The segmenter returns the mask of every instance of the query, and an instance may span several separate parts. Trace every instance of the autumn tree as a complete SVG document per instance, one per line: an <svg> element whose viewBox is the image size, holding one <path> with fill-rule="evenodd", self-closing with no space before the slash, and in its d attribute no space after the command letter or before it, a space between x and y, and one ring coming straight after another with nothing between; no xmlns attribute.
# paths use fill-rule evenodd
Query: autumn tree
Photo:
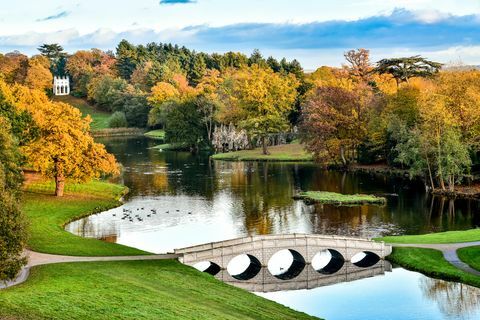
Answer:
<svg viewBox="0 0 480 320"><path fill-rule="evenodd" d="M8 53L4 55L0 54L0 72L1 78L5 81L10 84L19 83L24 83L25 79L27 75L28 65L28 57L25 55L17 51L13 51Z"/></svg>
<svg viewBox="0 0 480 320"><path fill-rule="evenodd" d="M398 87L403 82L409 82L409 79L416 77L430 77L437 73L443 65L437 62L431 61L417 55L417 56L383 59L377 62L376 68L373 70L380 74L391 74L395 78Z"/></svg>
<svg viewBox="0 0 480 320"><path fill-rule="evenodd" d="M480 71L463 71L453 72L447 71L440 73L436 79L436 92L445 97L445 106L455 119L461 133L464 141L472 152L480 151Z"/></svg>
<svg viewBox="0 0 480 320"><path fill-rule="evenodd" d="M49 62L47 58L42 56L35 56L29 59L28 64L27 74L25 80L25 85L32 89L37 89L45 91L51 89L52 85L53 78L52 74L49 69Z"/></svg>
<svg viewBox="0 0 480 320"><path fill-rule="evenodd" d="M50 101L44 94L36 90L30 90L25 87L17 86L14 91L17 108L27 110L32 116L39 129L39 137L25 145L21 148L27 159L30 166L44 175L54 179L56 184L55 195L63 196L65 180L81 182L98 177L102 174L111 174L119 172L113 155L107 153L103 145L95 142L90 134L90 117L82 118L81 112L68 104Z"/></svg>
<svg viewBox="0 0 480 320"><path fill-rule="evenodd" d="M370 51L366 49L361 48L356 50L350 50L344 53L344 56L348 64L345 67L349 73L351 77L352 77L366 83L370 81L373 67L370 61Z"/></svg>
<svg viewBox="0 0 480 320"><path fill-rule="evenodd" d="M256 138L260 140L262 145L263 153L268 155L268 138L270 134L282 132L288 130L289 126L288 117L289 112L293 109L297 93L298 80L292 75L284 75L274 72L270 69L266 68L262 68L257 65L251 67L242 69L235 73L231 84L232 92L231 103L238 106L241 118L239 123L242 128L246 129L251 138Z"/></svg>
<svg viewBox="0 0 480 320"><path fill-rule="evenodd" d="M340 161L345 166L355 159L358 146L363 140L366 134L366 107L369 103L365 101L363 103L361 98L357 93L338 87L319 87L309 96L304 105L301 129L302 135L302 141L306 143L307 149L313 153L317 159L325 164Z"/></svg>
<svg viewBox="0 0 480 320"><path fill-rule="evenodd" d="M208 141L212 141L213 137L213 132L217 119L217 115L223 102L220 96L221 87L224 81L220 74L220 72L216 70L208 70L201 80L196 89L198 97L196 100L197 105L207 132Z"/></svg>

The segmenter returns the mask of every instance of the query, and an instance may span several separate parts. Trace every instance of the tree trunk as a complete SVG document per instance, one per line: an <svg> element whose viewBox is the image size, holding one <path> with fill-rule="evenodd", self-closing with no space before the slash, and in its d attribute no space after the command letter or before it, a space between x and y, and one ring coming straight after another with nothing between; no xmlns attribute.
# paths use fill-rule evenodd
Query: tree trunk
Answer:
<svg viewBox="0 0 480 320"><path fill-rule="evenodd" d="M54 160L55 172L55 196L62 197L64 193L65 177L63 171L63 167L59 160L57 159Z"/></svg>
<svg viewBox="0 0 480 320"><path fill-rule="evenodd" d="M65 177L62 176L64 175L58 174L57 175L55 178L55 196L60 197L61 197L65 194L64 193Z"/></svg>
<svg viewBox="0 0 480 320"><path fill-rule="evenodd" d="M345 166L347 165L347 161L345 157L345 151L343 146L341 146L340 149L340 153L343 165Z"/></svg>
<svg viewBox="0 0 480 320"><path fill-rule="evenodd" d="M432 174L430 163L428 157L429 156L426 156L426 160L428 169L430 182L431 186L431 191L433 192L435 188L435 187Z"/></svg>
<svg viewBox="0 0 480 320"><path fill-rule="evenodd" d="M262 136L262 144L263 154L265 155L269 155L270 153L268 152L266 138L265 140L265 136Z"/></svg>

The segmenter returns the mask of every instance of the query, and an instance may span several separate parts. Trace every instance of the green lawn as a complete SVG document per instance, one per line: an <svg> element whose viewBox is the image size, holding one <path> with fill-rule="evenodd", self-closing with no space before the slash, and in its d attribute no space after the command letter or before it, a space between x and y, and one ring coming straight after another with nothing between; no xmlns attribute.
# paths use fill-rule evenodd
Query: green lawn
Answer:
<svg viewBox="0 0 480 320"><path fill-rule="evenodd" d="M224 319L316 319L245 291L223 283L206 274L201 273L174 260L140 261L73 263L40 266L33 269L29 279L26 283L0 292L0 319L8 319Z"/></svg>
<svg viewBox="0 0 480 320"><path fill-rule="evenodd" d="M377 239L383 241L391 243L401 243L424 244L434 244L465 242L480 241L480 229L471 229L464 231L451 231L438 233L434 233L422 235L389 236Z"/></svg>
<svg viewBox="0 0 480 320"><path fill-rule="evenodd" d="M0 291L0 319L273 319L316 319L312 317L219 281L208 275L186 266L175 260L148 260L146 261L131 261L68 263L38 266L31 269L31 274L26 282L17 286ZM96 181L82 185L67 184L65 196L61 199L53 196L53 182L31 182L25 186L23 208L30 221L30 231L29 248L41 252L84 256L127 255L145 254L145 252L124 246L75 236L63 230L63 225L67 222L92 213L105 210L119 204L118 198L125 193L125 188L118 185Z"/></svg>
<svg viewBox="0 0 480 320"><path fill-rule="evenodd" d="M148 137L161 140L165 139L165 131L163 129L159 129L157 130L152 130L145 133L144 135Z"/></svg>
<svg viewBox="0 0 480 320"><path fill-rule="evenodd" d="M307 191L299 194L294 197L296 199L302 199L315 202L322 203L334 204L339 205L351 205L374 204L386 204L386 198L374 196L375 195L353 194L342 194L333 192L319 191Z"/></svg>
<svg viewBox="0 0 480 320"><path fill-rule="evenodd" d="M133 255L145 254L145 252L129 247L76 236L64 230L64 225L71 221L90 214L103 211L117 206L121 203L118 200L125 190L123 186L98 181L94 181L87 184L76 185L67 183L64 197L53 197L54 183L32 183L26 187L23 200L23 209L29 220L30 237L28 243L29 248L35 251L47 253L83 256Z"/></svg>
<svg viewBox="0 0 480 320"><path fill-rule="evenodd" d="M91 105L84 99L68 95L69 96L55 96L53 100L64 102L72 105L80 110L84 116L90 115L92 119L91 128L94 131L108 128L108 121L111 115L110 113L103 111L97 109Z"/></svg>
<svg viewBox="0 0 480 320"><path fill-rule="evenodd" d="M472 247L468 247L457 250L457 254L461 260L469 265L473 268L480 271L480 246L474 246Z"/></svg>
<svg viewBox="0 0 480 320"><path fill-rule="evenodd" d="M234 152L222 153L212 155L212 159L218 160L235 161L313 161L313 156L309 152L305 151L303 145L296 143L268 147L269 155L264 155L262 152L262 148L258 148L251 150L243 150Z"/></svg>
<svg viewBox="0 0 480 320"><path fill-rule="evenodd" d="M392 253L387 259L407 269L420 272L431 277L451 281L460 282L478 287L480 287L480 277L464 272L458 269L445 260L442 253L438 250L418 248L402 247L394 247Z"/></svg>

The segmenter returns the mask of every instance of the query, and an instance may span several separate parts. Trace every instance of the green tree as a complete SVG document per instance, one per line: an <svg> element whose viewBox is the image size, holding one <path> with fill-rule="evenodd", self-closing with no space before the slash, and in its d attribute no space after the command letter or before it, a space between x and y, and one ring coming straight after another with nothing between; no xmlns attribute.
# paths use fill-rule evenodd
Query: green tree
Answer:
<svg viewBox="0 0 480 320"><path fill-rule="evenodd" d="M19 192L22 181L21 170L19 166L21 159L15 141L10 131L10 125L5 118L0 116L0 281L6 281L14 278L26 261L23 255L23 250L26 244L26 226L25 219L20 210L19 201Z"/></svg>
<svg viewBox="0 0 480 320"><path fill-rule="evenodd" d="M136 67L138 63L137 54L137 50L135 46L131 44L126 40L122 40L118 45L116 51L116 56L117 60L116 64L119 76L126 80L129 80Z"/></svg>
<svg viewBox="0 0 480 320"><path fill-rule="evenodd" d="M259 49L254 49L251 55L248 59L248 66L257 65L261 67L266 67L268 66L267 63L264 58Z"/></svg>
<svg viewBox="0 0 480 320"><path fill-rule="evenodd" d="M201 121L201 116L198 111L196 103L192 100L184 101L172 102L167 110L166 115L165 137L167 141L187 144L191 151L194 152L198 151L200 145L205 138L205 131L204 126Z"/></svg>
<svg viewBox="0 0 480 320"><path fill-rule="evenodd" d="M66 73L66 54L62 46L56 43L51 44L44 44L37 48L43 56L47 57L50 61L51 70L52 74L60 76L64 76Z"/></svg>
<svg viewBox="0 0 480 320"><path fill-rule="evenodd" d="M191 58L189 62L189 67L187 73L187 77L191 85L196 86L200 81L205 74L206 72L206 64L204 59L202 55L196 54L194 54Z"/></svg>
<svg viewBox="0 0 480 320"><path fill-rule="evenodd" d="M121 103L122 99L122 93L126 88L128 86L128 82L121 78L115 78L109 75L105 75L100 77L92 79L87 87L87 96L89 100L94 101L97 106L101 109L108 111L115 111L115 105Z"/></svg>
<svg viewBox="0 0 480 320"><path fill-rule="evenodd" d="M403 82L409 82L409 79L415 77L430 77L437 73L443 65L440 63L431 61L417 55L416 56L397 58L383 59L377 62L377 65L374 71L380 74L391 74L397 82L397 87Z"/></svg>
<svg viewBox="0 0 480 320"><path fill-rule="evenodd" d="M108 121L108 124L109 128L123 128L128 126L127 120L124 112L120 111L115 111L110 117Z"/></svg>

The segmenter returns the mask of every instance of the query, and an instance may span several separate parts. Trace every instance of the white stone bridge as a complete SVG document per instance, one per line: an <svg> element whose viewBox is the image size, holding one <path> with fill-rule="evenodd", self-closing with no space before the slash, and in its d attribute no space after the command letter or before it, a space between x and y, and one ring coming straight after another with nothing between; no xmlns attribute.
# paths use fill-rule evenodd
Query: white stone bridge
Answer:
<svg viewBox="0 0 480 320"><path fill-rule="evenodd" d="M253 236L199 245L175 250L181 262L211 274L224 281L254 291L265 291L307 288L381 274L390 267L382 260L391 253L392 247L382 242L377 242L365 239L346 237L305 234L286 234L284 235L267 235Z"/></svg>

